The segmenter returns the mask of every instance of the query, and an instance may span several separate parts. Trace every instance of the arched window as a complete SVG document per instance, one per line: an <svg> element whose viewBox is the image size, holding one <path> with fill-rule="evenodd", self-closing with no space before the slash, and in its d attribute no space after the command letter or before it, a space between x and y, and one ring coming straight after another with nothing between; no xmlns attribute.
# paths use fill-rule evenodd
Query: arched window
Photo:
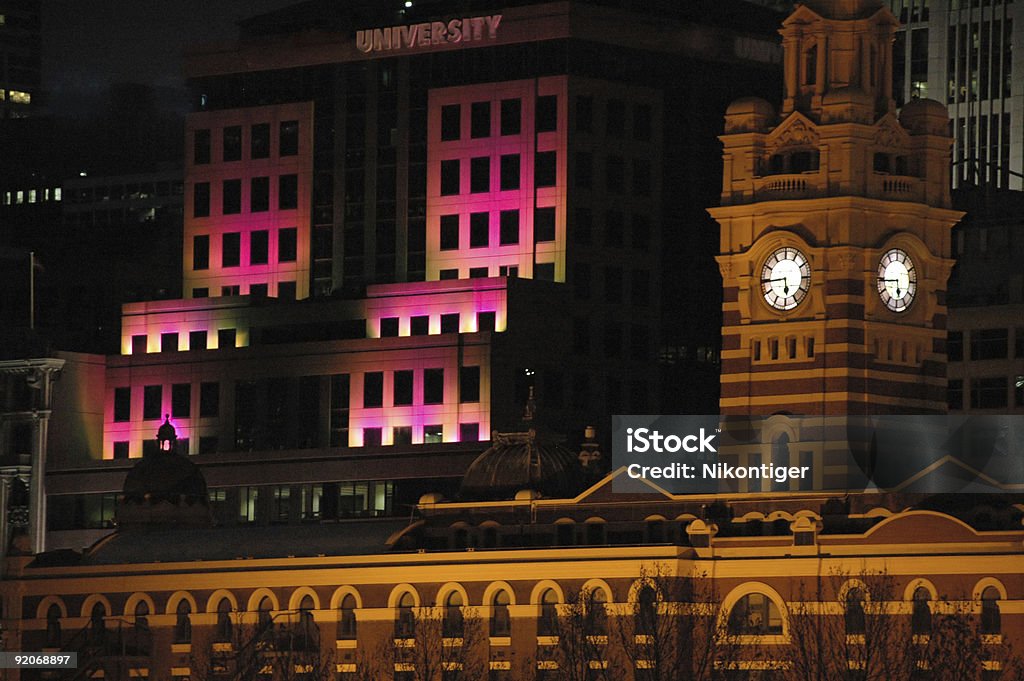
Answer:
<svg viewBox="0 0 1024 681"><path fill-rule="evenodd" d="M511 625L509 608L510 597L507 591L500 590L494 594L492 601L492 608L490 624L490 636L495 637L505 637L510 636L510 631Z"/></svg>
<svg viewBox="0 0 1024 681"><path fill-rule="evenodd" d="M845 614L845 629L847 635L864 634L866 629L866 619L864 607L865 596L862 590L858 588L852 588L846 593Z"/></svg>
<svg viewBox="0 0 1024 681"><path fill-rule="evenodd" d="M272 603L269 597L265 596L260 601L258 605L257 626L258 632L265 632L271 628L272 624Z"/></svg>
<svg viewBox="0 0 1024 681"><path fill-rule="evenodd" d="M817 79L817 71L818 49L818 45L813 45L804 53L805 62L804 84L807 85L815 84Z"/></svg>
<svg viewBox="0 0 1024 681"><path fill-rule="evenodd" d="M606 603L608 598L602 589L592 589L586 596L586 613L589 624L590 633L596 635L607 635L608 631L608 624Z"/></svg>
<svg viewBox="0 0 1024 681"><path fill-rule="evenodd" d="M401 595L398 601L395 624L395 638L412 638L415 632L415 615L413 610L415 602L413 596L410 592L406 592Z"/></svg>
<svg viewBox="0 0 1024 681"><path fill-rule="evenodd" d="M191 606L188 600L183 598L178 603L176 607L176 616L174 632L174 642L180 644L191 643L191 622L190 618L191 612Z"/></svg>
<svg viewBox="0 0 1024 681"><path fill-rule="evenodd" d="M104 604L99 601L93 605L90 615L89 636L91 643L95 645L104 643L106 636L106 627L105 623L106 611Z"/></svg>
<svg viewBox="0 0 1024 681"><path fill-rule="evenodd" d="M983 592L981 598L981 633L986 634L1001 634L1001 617L999 603L1000 593L995 587L989 586Z"/></svg>
<svg viewBox="0 0 1024 681"><path fill-rule="evenodd" d="M357 629L355 609L356 609L356 602L355 597L351 594L346 594L342 599L340 606L340 615L338 639L345 640L355 640L357 637Z"/></svg>
<svg viewBox="0 0 1024 681"><path fill-rule="evenodd" d="M768 596L762 593L752 593L744 596L734 605L729 615L728 626L730 633L736 635L776 635L782 633L782 619L780 611L776 603Z"/></svg>
<svg viewBox="0 0 1024 681"><path fill-rule="evenodd" d="M930 606L930 593L925 587L918 587L913 593L912 619L911 623L912 629L912 633L917 635L930 634L932 627L932 614Z"/></svg>
<svg viewBox="0 0 1024 681"><path fill-rule="evenodd" d="M319 632L316 626L313 612L315 605L312 596L307 594L300 600L298 618L299 623L298 638L298 650L312 650L318 647L319 643Z"/></svg>
<svg viewBox="0 0 1024 681"><path fill-rule="evenodd" d="M554 589L548 589L543 592L540 601L541 606L540 613L540 620L538 623L538 635L545 636L557 635L558 631L558 616L557 612L558 596Z"/></svg>
<svg viewBox="0 0 1024 681"><path fill-rule="evenodd" d="M443 636L450 638L457 638L463 636L463 616L462 607L464 604L461 594L457 591L453 591L446 597L444 605L443 622Z"/></svg>
<svg viewBox="0 0 1024 681"><path fill-rule="evenodd" d="M231 616L232 609L231 602L226 598L222 598L217 605L216 632L216 642L231 642L233 634L233 630Z"/></svg>
<svg viewBox="0 0 1024 681"><path fill-rule="evenodd" d="M134 614L134 621L137 627L140 626L148 627L148 623L149 607L147 601L141 600L136 603Z"/></svg>
<svg viewBox="0 0 1024 681"><path fill-rule="evenodd" d="M61 610L59 605L54 603L49 606L46 615L46 646L52 648L60 648L62 635L61 624Z"/></svg>
<svg viewBox="0 0 1024 681"><path fill-rule="evenodd" d="M654 589L650 585L645 585L639 591L637 595L637 602L634 626L636 634L645 635L650 635L655 633L657 628L657 595Z"/></svg>

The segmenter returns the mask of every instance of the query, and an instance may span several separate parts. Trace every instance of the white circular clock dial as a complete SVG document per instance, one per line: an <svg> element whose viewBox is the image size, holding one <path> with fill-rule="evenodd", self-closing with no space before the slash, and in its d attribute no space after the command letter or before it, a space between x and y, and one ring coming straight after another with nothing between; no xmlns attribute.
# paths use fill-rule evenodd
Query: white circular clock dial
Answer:
<svg viewBox="0 0 1024 681"><path fill-rule="evenodd" d="M881 258L878 269L878 293L883 303L891 310L895 312L902 312L909 308L916 294L917 280L917 274L913 261L906 252L900 249L890 249Z"/></svg>
<svg viewBox="0 0 1024 681"><path fill-rule="evenodd" d="M765 262L762 271L762 291L767 303L774 308L780 310L790 310L796 307L804 298L810 287L810 267L806 258L799 250L789 247L784 247L773 252Z"/></svg>

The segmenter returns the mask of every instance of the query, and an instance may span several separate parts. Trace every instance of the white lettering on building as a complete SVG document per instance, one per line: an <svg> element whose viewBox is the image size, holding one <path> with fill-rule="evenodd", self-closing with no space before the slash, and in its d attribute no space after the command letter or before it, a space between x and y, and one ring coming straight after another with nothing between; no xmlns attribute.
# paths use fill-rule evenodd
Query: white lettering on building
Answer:
<svg viewBox="0 0 1024 681"><path fill-rule="evenodd" d="M442 44L454 44L495 38L502 19L502 14L448 20L447 22L438 21L371 29L360 30L356 31L356 48L363 53L401 50L416 47L424 47Z"/></svg>

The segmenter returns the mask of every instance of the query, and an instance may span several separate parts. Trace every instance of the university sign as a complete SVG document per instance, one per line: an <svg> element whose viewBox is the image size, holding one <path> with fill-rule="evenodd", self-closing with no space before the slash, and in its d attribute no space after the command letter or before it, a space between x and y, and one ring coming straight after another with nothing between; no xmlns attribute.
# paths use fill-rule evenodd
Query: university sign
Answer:
<svg viewBox="0 0 1024 681"><path fill-rule="evenodd" d="M403 50L416 47L426 47L442 44L454 44L495 38L502 19L502 14L448 20L447 22L437 21L362 30L356 31L356 48L363 53Z"/></svg>

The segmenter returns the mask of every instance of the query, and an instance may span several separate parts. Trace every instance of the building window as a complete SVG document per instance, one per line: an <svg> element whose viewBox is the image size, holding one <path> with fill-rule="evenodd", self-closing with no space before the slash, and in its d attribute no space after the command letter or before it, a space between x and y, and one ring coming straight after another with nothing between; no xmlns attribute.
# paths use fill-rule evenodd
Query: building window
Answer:
<svg viewBox="0 0 1024 681"><path fill-rule="evenodd" d="M264 212L268 211L270 206L269 195L269 189L270 177L251 177L250 206L250 212Z"/></svg>
<svg viewBox="0 0 1024 681"><path fill-rule="evenodd" d="M488 267L473 267L469 269L469 278L487 278L489 275L489 271Z"/></svg>
<svg viewBox="0 0 1024 681"><path fill-rule="evenodd" d="M947 357L950 362L956 361L958 362L963 360L963 331L949 331L947 337Z"/></svg>
<svg viewBox="0 0 1024 681"><path fill-rule="evenodd" d="M489 635L492 637L508 637L511 633L511 621L509 608L510 602L510 597L507 591L500 590L492 596L491 607L490 630Z"/></svg>
<svg viewBox="0 0 1024 681"><path fill-rule="evenodd" d="M242 154L242 130L241 126L230 126L223 129L223 161L228 162L241 160Z"/></svg>
<svg viewBox="0 0 1024 681"><path fill-rule="evenodd" d="M458 140L461 136L460 126L461 128L461 108L459 104L441 106L441 141L447 141Z"/></svg>
<svg viewBox="0 0 1024 681"><path fill-rule="evenodd" d="M555 207L544 207L535 209L534 218L534 239L536 243L554 241L556 234L556 211Z"/></svg>
<svg viewBox="0 0 1024 681"><path fill-rule="evenodd" d="M460 192L460 163L459 159L454 159L450 160L443 160L440 164L440 193L442 196L451 195L458 195Z"/></svg>
<svg viewBox="0 0 1024 681"><path fill-rule="evenodd" d="M499 215L500 228L499 241L500 245L513 245L519 243L519 210L502 210Z"/></svg>
<svg viewBox="0 0 1024 681"><path fill-rule="evenodd" d="M636 610L634 617L634 627L636 634L643 635L652 635L656 634L658 629L657 605L657 594L651 586L645 585L638 591Z"/></svg>
<svg viewBox="0 0 1024 681"><path fill-rule="evenodd" d="M621 268L609 266L604 268L604 295L607 303L620 303L622 300L623 284L623 272Z"/></svg>
<svg viewBox="0 0 1024 681"><path fill-rule="evenodd" d="M386 318L381 318L380 323L380 337L397 337L399 334L399 317L388 317Z"/></svg>
<svg viewBox="0 0 1024 681"><path fill-rule="evenodd" d="M355 597L351 594L346 594L342 599L340 606L338 633L338 640L355 640L357 636L356 604Z"/></svg>
<svg viewBox="0 0 1024 681"><path fill-rule="evenodd" d="M294 174L288 174L279 176L279 189L278 206L279 210L297 209L298 205L298 177Z"/></svg>
<svg viewBox="0 0 1024 681"><path fill-rule="evenodd" d="M729 633L736 635L777 635L782 633L782 621L781 614L777 605L771 598L762 593L752 593L744 596L735 604L730 612L728 622Z"/></svg>
<svg viewBox="0 0 1024 681"><path fill-rule="evenodd" d="M593 182L593 157L592 153L584 151L577 151L574 157L574 166L573 171L575 186L580 189L591 189Z"/></svg>
<svg viewBox="0 0 1024 681"><path fill-rule="evenodd" d="M537 629L538 636L549 636L558 635L559 631L559 625L557 609L558 601L557 593L552 589L546 589L542 595L540 601L540 618L538 622ZM560 525L559 528L564 527L568 527L571 531L572 525Z"/></svg>
<svg viewBox="0 0 1024 681"><path fill-rule="evenodd" d="M218 604L215 631L215 637L217 642L226 643L232 642L233 629L232 625L231 614L232 610L230 601L224 597Z"/></svg>
<svg viewBox="0 0 1024 681"><path fill-rule="evenodd" d="M545 151L543 152L537 152L535 156L535 185L538 187L544 187L555 186L557 177L556 168L556 151Z"/></svg>
<svg viewBox="0 0 1024 681"><path fill-rule="evenodd" d="M157 420L161 418L162 400L162 385L149 385L144 387L143 419L148 420Z"/></svg>
<svg viewBox="0 0 1024 681"><path fill-rule="evenodd" d="M554 263L537 263L534 268L534 279L542 281L554 281L555 268Z"/></svg>
<svg viewBox="0 0 1024 681"><path fill-rule="evenodd" d="M175 418L189 418L191 409L191 384L172 384L171 416Z"/></svg>
<svg viewBox="0 0 1024 681"><path fill-rule="evenodd" d="M233 348L236 346L236 329L219 329L217 333L218 337L218 349Z"/></svg>
<svg viewBox="0 0 1024 681"><path fill-rule="evenodd" d="M417 315L410 318L410 335L415 336L424 336L429 334L429 315Z"/></svg>
<svg viewBox="0 0 1024 681"><path fill-rule="evenodd" d="M268 260L269 246L269 232L266 230L256 230L251 233L250 238L250 264L267 264Z"/></svg>
<svg viewBox="0 0 1024 681"><path fill-rule="evenodd" d="M193 217L197 218L210 216L210 184L207 182L196 182L193 187Z"/></svg>
<svg viewBox="0 0 1024 681"><path fill-rule="evenodd" d="M241 179L232 179L223 181L222 186L222 212L224 215L237 214L241 212Z"/></svg>
<svg viewBox="0 0 1024 681"><path fill-rule="evenodd" d="M998 590L991 586L984 589L981 599L981 634L993 635L1001 633L1001 618L999 602L1000 595Z"/></svg>
<svg viewBox="0 0 1024 681"><path fill-rule="evenodd" d="M450 313L440 315L440 333L444 334L453 333L459 333L460 315L457 313Z"/></svg>
<svg viewBox="0 0 1024 681"><path fill-rule="evenodd" d="M129 458L129 441L118 441L113 443L113 458L116 460L124 460Z"/></svg>
<svg viewBox="0 0 1024 681"><path fill-rule="evenodd" d="M652 110L650 105L646 104L637 104L634 110L633 131L634 139L640 141L650 141L652 138Z"/></svg>
<svg viewBox="0 0 1024 681"><path fill-rule="evenodd" d="M496 317L496 313L493 311L482 311L477 314L477 330L481 332L495 332Z"/></svg>
<svg viewBox="0 0 1024 681"><path fill-rule="evenodd" d="M269 158L270 152L270 125L265 122L260 124L253 124L251 128L251 135L250 154L252 159L262 159Z"/></svg>
<svg viewBox="0 0 1024 681"><path fill-rule="evenodd" d="M621 156L607 156L606 163L606 190L612 193L620 194L624 191L625 179L625 163Z"/></svg>
<svg viewBox="0 0 1024 681"><path fill-rule="evenodd" d="M932 615L930 605L930 593L925 587L918 587L914 592L913 597L911 623L912 633L916 635L923 635L930 634L932 629Z"/></svg>
<svg viewBox="0 0 1024 681"><path fill-rule="evenodd" d="M133 335L131 338L131 354L135 355L146 354L148 351L148 339L146 335Z"/></svg>
<svg viewBox="0 0 1024 681"><path fill-rule="evenodd" d="M198 235L193 237L193 261L192 265L194 271L205 270L209 268L209 247L210 239L209 235Z"/></svg>
<svg viewBox="0 0 1024 681"><path fill-rule="evenodd" d="M591 271L589 263L582 262L578 262L573 272L572 280L574 297L580 300L586 300L590 298L591 294Z"/></svg>
<svg viewBox="0 0 1024 681"><path fill-rule="evenodd" d="M537 97L536 102L536 132L541 133L555 131L557 128L557 95L546 95Z"/></svg>
<svg viewBox="0 0 1024 681"><path fill-rule="evenodd" d="M611 137L622 138L625 134L626 112L626 105L622 100L616 99L610 99L607 104L606 134Z"/></svg>
<svg viewBox="0 0 1024 681"><path fill-rule="evenodd" d="M442 635L447 638L461 638L464 633L464 624L462 608L464 604L463 599L460 593L453 591L446 597L444 611L442 615Z"/></svg>
<svg viewBox="0 0 1024 681"><path fill-rule="evenodd" d="M286 300L295 301L297 294L296 281L280 281L278 284L278 293L277 297L281 300Z"/></svg>
<svg viewBox="0 0 1024 681"><path fill-rule="evenodd" d="M413 390L414 372L411 370L395 370L393 376L393 402L395 406L407 406L413 404Z"/></svg>
<svg viewBox="0 0 1024 681"><path fill-rule="evenodd" d="M414 611L415 601L413 595L409 592L405 592L399 598L396 611L394 637L401 639L411 638L415 635L416 623L416 617Z"/></svg>
<svg viewBox="0 0 1024 681"><path fill-rule="evenodd" d="M971 391L970 400L972 409L982 409L1005 408L1008 402L1008 379L1004 376L972 379L971 384Z"/></svg>
<svg viewBox="0 0 1024 681"><path fill-rule="evenodd" d="M479 423L463 423L459 425L459 442L474 442L479 441Z"/></svg>
<svg viewBox="0 0 1024 681"><path fill-rule="evenodd" d="M444 400L444 368L434 368L432 369L425 369L423 373L423 404L441 404Z"/></svg>
<svg viewBox="0 0 1024 681"><path fill-rule="evenodd" d="M222 234L222 267L236 267L240 265L240 255L241 235L238 231Z"/></svg>
<svg viewBox="0 0 1024 681"><path fill-rule="evenodd" d="M501 110L500 114L501 118L500 125L502 136L511 135L518 135L521 131L521 100L517 98L513 99L505 99L501 101Z"/></svg>
<svg viewBox="0 0 1024 681"><path fill-rule="evenodd" d="M948 408L951 410L963 410L963 379L949 379L948 384Z"/></svg>
<svg viewBox="0 0 1024 681"><path fill-rule="evenodd" d="M191 621L190 623L191 607L187 599L182 598L176 606L176 618L173 636L174 643L183 644L191 642Z"/></svg>
<svg viewBox="0 0 1024 681"><path fill-rule="evenodd" d="M650 161L643 159L634 159L632 166L632 189L635 196L647 197L651 195L653 191L652 182L652 167Z"/></svg>
<svg viewBox="0 0 1024 681"><path fill-rule="evenodd" d="M205 350L207 347L207 332L204 330L189 331L189 350Z"/></svg>
<svg viewBox="0 0 1024 681"><path fill-rule="evenodd" d="M439 443L443 442L443 426L439 424L432 425L424 425L424 443L428 444L435 443Z"/></svg>
<svg viewBox="0 0 1024 681"><path fill-rule="evenodd" d="M490 157L478 157L470 159L470 193L482 193L490 191Z"/></svg>
<svg viewBox="0 0 1024 681"><path fill-rule="evenodd" d="M459 377L460 403L474 403L480 401L480 366L462 366L459 371Z"/></svg>
<svg viewBox="0 0 1024 681"><path fill-rule="evenodd" d="M458 269L441 269L439 272L439 280L454 280L458 279L459 275Z"/></svg>
<svg viewBox="0 0 1024 681"><path fill-rule="evenodd" d="M847 593L845 601L845 630L847 635L864 634L866 630L866 619L864 606L865 600L864 594L862 590L858 588L852 588Z"/></svg>
<svg viewBox="0 0 1024 681"><path fill-rule="evenodd" d="M293 156L298 154L299 146L299 121L281 121L279 127L279 156Z"/></svg>
<svg viewBox="0 0 1024 681"><path fill-rule="evenodd" d="M459 246L459 215L442 215L440 219L440 241L439 246L440 250L457 250Z"/></svg>
<svg viewBox="0 0 1024 681"><path fill-rule="evenodd" d="M971 360L1006 359L1008 355L1008 329L989 329L972 331L970 336Z"/></svg>
<svg viewBox="0 0 1024 681"><path fill-rule="evenodd" d="M489 246L489 213L485 212L473 213L470 216L470 248L479 248Z"/></svg>
<svg viewBox="0 0 1024 681"><path fill-rule="evenodd" d="M193 164L198 165L209 164L211 160L211 131L208 129L194 129L193 146Z"/></svg>
<svg viewBox="0 0 1024 681"><path fill-rule="evenodd" d="M297 228L292 227L290 228L283 228L278 231L278 262L295 262L297 258Z"/></svg>
<svg viewBox="0 0 1024 681"><path fill-rule="evenodd" d="M517 154L509 154L500 156L500 189L503 191L512 190L516 190L520 188L520 156Z"/></svg>
<svg viewBox="0 0 1024 681"><path fill-rule="evenodd" d="M200 396L199 417L215 417L219 415L219 403L220 391L218 382L202 382L200 385Z"/></svg>
<svg viewBox="0 0 1024 681"><path fill-rule="evenodd" d="M382 446L382 428L380 427L363 428L363 446Z"/></svg>
<svg viewBox="0 0 1024 681"><path fill-rule="evenodd" d="M471 106L471 138L485 138L490 136L491 126L491 104L487 101L482 102L474 102Z"/></svg>
<svg viewBox="0 0 1024 681"><path fill-rule="evenodd" d="M118 387L114 390L113 413L113 422L129 422L131 419L131 387Z"/></svg>
<svg viewBox="0 0 1024 681"><path fill-rule="evenodd" d="M209 287L196 287L192 289L192 298L209 298Z"/></svg>
<svg viewBox="0 0 1024 681"><path fill-rule="evenodd" d="M383 406L383 372L368 372L364 374L364 381L363 404L363 408L375 408Z"/></svg>

